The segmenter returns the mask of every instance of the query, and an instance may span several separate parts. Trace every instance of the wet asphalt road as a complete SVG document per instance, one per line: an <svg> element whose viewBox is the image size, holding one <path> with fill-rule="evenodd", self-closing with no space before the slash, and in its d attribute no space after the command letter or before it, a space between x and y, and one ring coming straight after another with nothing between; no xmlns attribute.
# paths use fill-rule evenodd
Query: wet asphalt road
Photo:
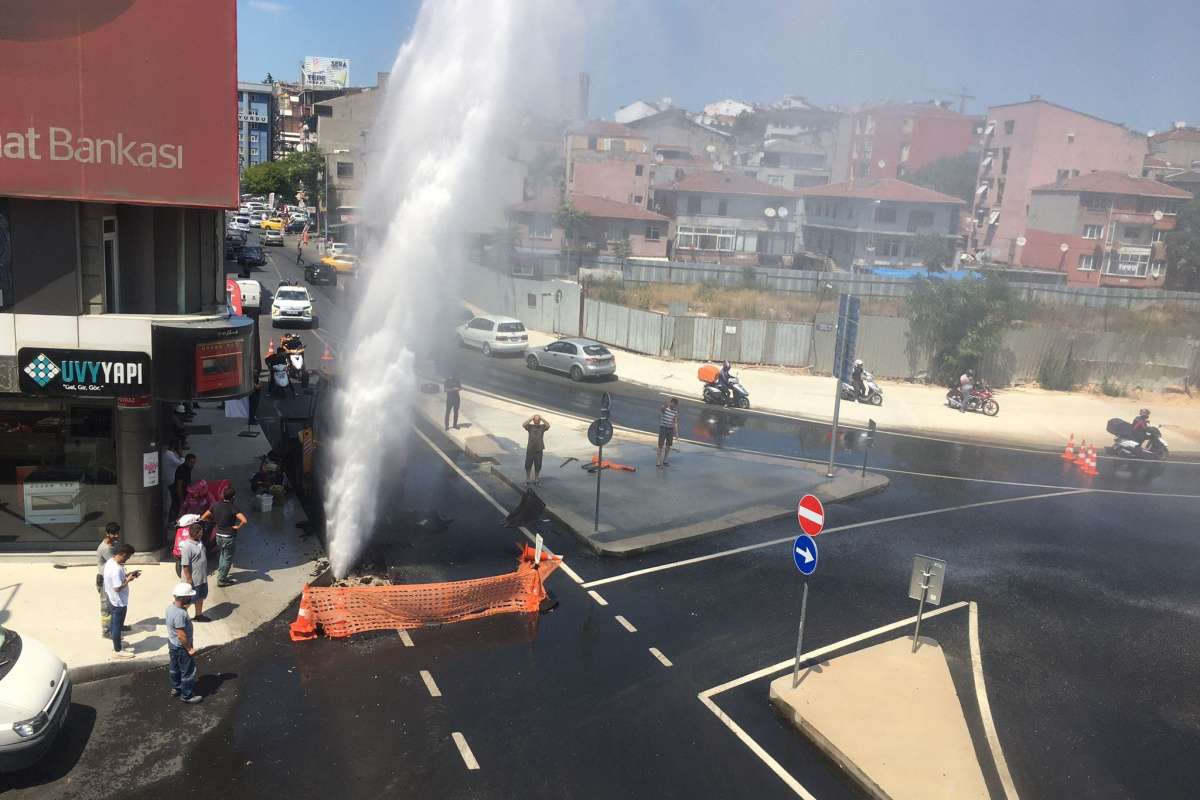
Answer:
<svg viewBox="0 0 1200 800"><path fill-rule="evenodd" d="M616 579L593 587L608 605L601 605L560 570L547 583L561 604L534 622L504 618L413 632L411 649L392 634L294 644L286 639L289 612L246 639L202 656L204 705L187 709L168 697L165 670L80 686L62 752L16 779L12 797L148 797L203 788L225 797L261 797L266 790L299 796L371 797L394 791L430 797L729 797L784 798L797 796L697 700L698 693L792 656L801 584L786 543L755 546L795 534L795 523L784 519L630 560L605 560L579 550L571 537L544 521L535 526L585 581ZM1122 474L1111 462L1089 486L1054 455L882 435L870 458L894 481L887 493L828 508L828 528L871 523L821 536L821 569L810 581L808 648L826 645L915 613L906 593L912 554L927 553L949 561L944 602L977 602L982 656L993 717L1021 797L1187 797L1200 780L1199 593L1195 581L1197 497L1200 487L1195 466L1172 465L1150 482ZM496 511L422 441L414 440L407 486L395 509L439 509L457 518L442 535L396 530L383 537L390 560L403 564L408 581L460 579L511 570L518 532L499 527ZM612 391L617 425L650 429L658 396L620 382L582 385L472 353L457 353L464 384L539 405L592 416L601 390ZM765 697L772 674L716 696L716 703L793 777L818 798L859 797L840 773L772 712ZM821 458L827 426L685 404L681 425L689 439L801 457ZM922 630L944 644L968 722L982 743L966 637L967 613L961 609L930 620ZM345 319L336 289L319 289L322 336L334 342ZM456 459L490 494L511 505L514 494L469 464ZM462 732L481 769L468 771L450 736ZM429 670L443 696L431 698L418 671ZM666 668L649 653L655 646L674 664ZM996 797L1000 784L989 766L986 775Z"/></svg>

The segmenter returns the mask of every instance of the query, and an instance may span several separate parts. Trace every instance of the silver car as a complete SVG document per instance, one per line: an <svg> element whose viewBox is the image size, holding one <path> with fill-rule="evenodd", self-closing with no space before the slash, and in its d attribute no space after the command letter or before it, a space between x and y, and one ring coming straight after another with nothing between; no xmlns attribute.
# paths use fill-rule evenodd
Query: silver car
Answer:
<svg viewBox="0 0 1200 800"><path fill-rule="evenodd" d="M580 381L587 377L597 377L615 374L615 359L612 353L603 345L593 340L578 338L565 338L529 352L526 357L526 364L531 370L548 369L568 374L574 381Z"/></svg>

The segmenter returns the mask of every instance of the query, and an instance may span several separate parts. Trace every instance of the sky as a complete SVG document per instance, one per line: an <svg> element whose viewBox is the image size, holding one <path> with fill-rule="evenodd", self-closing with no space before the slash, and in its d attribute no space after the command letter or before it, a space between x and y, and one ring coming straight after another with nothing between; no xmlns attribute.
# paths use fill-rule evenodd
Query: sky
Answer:
<svg viewBox="0 0 1200 800"><path fill-rule="evenodd" d="M591 77L590 115L605 119L631 100L670 97L676 106L693 109L723 98L769 102L788 94L802 95L817 105L843 107L871 101L950 100L964 87L976 98L967 101L967 112L983 114L989 105L1026 101L1032 94L1142 131L1162 130L1178 120L1200 126L1200 51L1194 46L1200 20L1190 0L1161 0L1149 6L1114 0L1079 2L1013 0L1003 3L918 0L580 0L586 15L582 67ZM376 71L388 71L411 29L420 4L415 0L238 0L239 74L243 80L262 80L268 71L278 79L297 80L300 60L308 55L350 58L352 83L374 86Z"/></svg>

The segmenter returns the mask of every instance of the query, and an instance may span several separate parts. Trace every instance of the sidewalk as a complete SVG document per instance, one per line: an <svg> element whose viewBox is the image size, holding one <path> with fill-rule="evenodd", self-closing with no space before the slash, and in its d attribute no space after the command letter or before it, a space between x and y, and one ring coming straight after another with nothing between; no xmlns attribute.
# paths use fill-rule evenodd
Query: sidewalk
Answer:
<svg viewBox="0 0 1200 800"><path fill-rule="evenodd" d="M839 469L834 479L826 479L824 467L791 460L676 442L667 468L656 469L656 436L620 428L604 451L605 460L634 467L636 472L605 470L601 480L600 525L595 529L596 476L581 468L597 454L586 436L588 422L559 414L539 412L550 424L540 484L534 490L547 505L547 511L592 549L604 555L627 556L770 519L794 515L799 497L813 492L825 502L838 502L884 489L889 480L872 472L861 478L857 470ZM525 489L524 463L526 435L521 425L535 412L527 407L463 390L459 429L446 434L473 459L493 462L492 472L518 492ZM417 406L430 425L443 427L444 395L421 395Z"/></svg>
<svg viewBox="0 0 1200 800"><path fill-rule="evenodd" d="M236 434L245 428L245 419L226 419L221 409L199 409L192 425L211 426L211 434L191 433L188 440L197 456L196 476L208 480L229 479L239 492L238 503L250 521L239 538L232 576L236 585L224 588L216 586L215 559L210 560L209 597L204 610L213 622L196 624L194 634L201 650L223 644L245 635L282 612L300 592L321 552L317 537L302 538L296 524L307 519L294 495L267 513L253 510L247 479L257 468L257 456L269 449L265 437L241 438ZM128 624L134 629L123 638L135 653L135 659L113 659L111 642L99 635L99 599L94 587L95 557L52 562L32 560L24 563L9 559L0 561L0 623L41 641L67 663L73 682L83 682L166 664L168 657L163 615L178 579L172 560L136 566L143 575L131 584Z"/></svg>

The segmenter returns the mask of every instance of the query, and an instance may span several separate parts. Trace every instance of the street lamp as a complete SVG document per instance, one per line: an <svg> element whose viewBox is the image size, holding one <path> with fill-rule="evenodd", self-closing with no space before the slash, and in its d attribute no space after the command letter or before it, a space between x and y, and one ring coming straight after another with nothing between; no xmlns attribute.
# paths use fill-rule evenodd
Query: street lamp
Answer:
<svg viewBox="0 0 1200 800"><path fill-rule="evenodd" d="M327 243L329 240L328 221L329 205L329 184L330 180L329 159L329 155L340 154L344 154L350 152L348 148L336 148L324 154L325 158L324 203L324 238Z"/></svg>

